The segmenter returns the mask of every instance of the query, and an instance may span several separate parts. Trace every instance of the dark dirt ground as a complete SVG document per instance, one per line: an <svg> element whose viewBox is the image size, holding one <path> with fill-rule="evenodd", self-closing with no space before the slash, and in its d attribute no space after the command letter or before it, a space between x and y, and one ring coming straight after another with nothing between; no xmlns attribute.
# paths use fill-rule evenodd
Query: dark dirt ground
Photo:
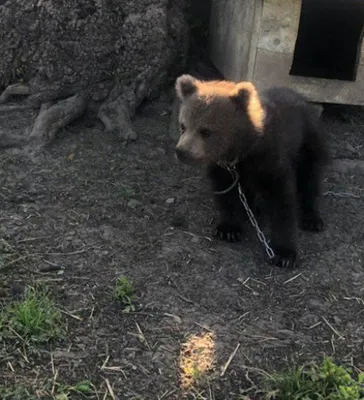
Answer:
<svg viewBox="0 0 364 400"><path fill-rule="evenodd" d="M322 208L328 230L319 235L301 232L299 236L302 258L300 266L294 270L284 270L270 266L251 226L241 244L228 244L210 239L215 215L204 172L176 163L173 152L174 142L168 135L171 98L164 94L160 99L142 106L134 122L140 139L125 148L116 137L106 136L99 125L88 127L81 121L64 130L52 145L40 153L31 155L15 149L3 150L0 160L0 239L10 253L0 259L1 299L6 305L28 284L43 280L50 287L61 309L79 318L67 316L68 331L64 340L41 347L40 356L28 356L28 361L8 343L1 345L0 385L25 382L36 387L42 380L53 377L50 358L52 354L59 381L69 384L88 378L96 385L102 399L107 391L105 379L109 382L117 399L181 399L179 357L182 343L191 335L213 331L216 336L216 366L207 383L190 397L202 399L238 399L242 390L260 381L262 370L270 373L290 365L319 359L326 354L364 369L364 171L331 171L326 172L324 190L335 192L322 197ZM354 107L327 107L324 117L328 128L333 157L364 161L364 111ZM138 297L136 313L125 314L111 295L119 275L125 275L135 281ZM30 125L33 115L27 111L0 114L0 129L19 131ZM240 347L222 378L219 373L239 343ZM60 270L46 272L51 264ZM107 366L117 368L100 368L108 357ZM351 194L343 198L337 195L343 192ZM9 369L9 359L14 370Z"/></svg>

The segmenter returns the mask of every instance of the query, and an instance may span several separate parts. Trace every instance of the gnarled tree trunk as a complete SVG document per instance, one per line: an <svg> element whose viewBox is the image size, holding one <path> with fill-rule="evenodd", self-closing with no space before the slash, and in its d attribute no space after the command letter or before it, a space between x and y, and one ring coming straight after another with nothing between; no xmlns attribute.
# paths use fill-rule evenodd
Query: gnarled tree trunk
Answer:
<svg viewBox="0 0 364 400"><path fill-rule="evenodd" d="M89 109L103 122L106 131L117 131L121 138L129 141L137 138L130 119L141 101L155 92L170 78L174 78L184 65L188 43L188 35L184 0L0 0L0 73L1 107L13 100L38 108L39 112L28 138L10 138L4 132L0 138L0 146L9 143L23 143L29 139L43 145L54 138L58 130Z"/></svg>

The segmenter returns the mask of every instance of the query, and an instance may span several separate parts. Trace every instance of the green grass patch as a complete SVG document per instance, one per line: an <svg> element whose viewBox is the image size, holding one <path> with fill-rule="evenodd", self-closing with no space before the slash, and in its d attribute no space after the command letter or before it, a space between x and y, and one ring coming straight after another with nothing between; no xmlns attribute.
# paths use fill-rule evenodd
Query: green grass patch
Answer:
<svg viewBox="0 0 364 400"><path fill-rule="evenodd" d="M135 303L136 299L134 282L130 280L125 276L121 276L118 280L114 292L114 298L122 304L123 308L123 312L129 312L135 310Z"/></svg>
<svg viewBox="0 0 364 400"><path fill-rule="evenodd" d="M14 388L0 388L0 395L2 400L36 400L38 399L36 395L31 391L26 388L21 387L18 387Z"/></svg>
<svg viewBox="0 0 364 400"><path fill-rule="evenodd" d="M58 387L57 394L55 398L57 400L71 400L73 395L77 394L82 395L83 398L93 398L96 393L95 388L90 381L83 381L71 386L67 385L61 385Z"/></svg>
<svg viewBox="0 0 364 400"><path fill-rule="evenodd" d="M37 391L43 394L40 396L36 395L35 389L26 388L22 386L18 386L10 388L0 388L0 396L1 400L37 400L41 399L48 400L69 400L74 399L77 394L77 398L90 399L95 399L99 397L94 386L90 381L83 381L73 385L63 385L52 381L48 381L43 388L37 388Z"/></svg>
<svg viewBox="0 0 364 400"><path fill-rule="evenodd" d="M47 342L52 339L56 339L62 337L65 329L62 318L62 315L47 291L43 288L27 287L23 300L11 304L2 309L0 316L0 336L13 338L16 337L25 341L35 343L42 343Z"/></svg>
<svg viewBox="0 0 364 400"><path fill-rule="evenodd" d="M364 400L364 373L354 374L352 368L338 365L333 362L331 358L325 358L321 364L314 363L309 365L290 370L273 376L268 382L268 389L265 393L265 400Z"/></svg>
<svg viewBox="0 0 364 400"><path fill-rule="evenodd" d="M120 184L119 191L121 197L126 200L130 200L131 198L135 197L136 194L134 190L124 185Z"/></svg>

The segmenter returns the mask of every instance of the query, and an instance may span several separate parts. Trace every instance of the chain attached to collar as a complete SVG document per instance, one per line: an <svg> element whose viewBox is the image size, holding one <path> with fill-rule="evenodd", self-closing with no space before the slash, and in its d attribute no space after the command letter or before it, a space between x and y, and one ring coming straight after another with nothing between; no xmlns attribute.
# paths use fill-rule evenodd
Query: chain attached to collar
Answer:
<svg viewBox="0 0 364 400"><path fill-rule="evenodd" d="M240 200L244 207L250 221L252 225L255 229L259 240L264 246L267 254L271 261L275 255L273 250L270 246L264 234L261 230L255 217L248 203L239 181L239 174L235 166L231 167L226 168L231 174L235 181L226 189L222 191L213 193L218 194L223 194L227 193L231 190L238 184L238 191Z"/></svg>
<svg viewBox="0 0 364 400"><path fill-rule="evenodd" d="M237 184L239 180L239 175L235 168L236 167L229 168L231 167L225 167L231 174L234 180L233 181L233 182L227 189L219 191L214 191L213 193L216 195L220 195L225 194L231 191Z"/></svg>

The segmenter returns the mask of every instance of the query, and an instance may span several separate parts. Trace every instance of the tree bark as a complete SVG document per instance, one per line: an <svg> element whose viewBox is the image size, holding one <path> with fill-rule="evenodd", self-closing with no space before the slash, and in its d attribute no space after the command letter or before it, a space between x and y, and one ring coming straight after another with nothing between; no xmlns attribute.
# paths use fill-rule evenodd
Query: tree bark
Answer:
<svg viewBox="0 0 364 400"><path fill-rule="evenodd" d="M0 75L0 104L21 103L40 110L28 139L39 144L45 144L52 141L60 129L70 123L88 108L105 124L105 133L117 131L122 139L134 141L137 137L131 122L131 118L142 101L158 91L169 78L174 78L184 68L188 47L188 30L185 12L185 0L27 0L9 0L0 2ZM21 138L19 145L27 139Z"/></svg>

